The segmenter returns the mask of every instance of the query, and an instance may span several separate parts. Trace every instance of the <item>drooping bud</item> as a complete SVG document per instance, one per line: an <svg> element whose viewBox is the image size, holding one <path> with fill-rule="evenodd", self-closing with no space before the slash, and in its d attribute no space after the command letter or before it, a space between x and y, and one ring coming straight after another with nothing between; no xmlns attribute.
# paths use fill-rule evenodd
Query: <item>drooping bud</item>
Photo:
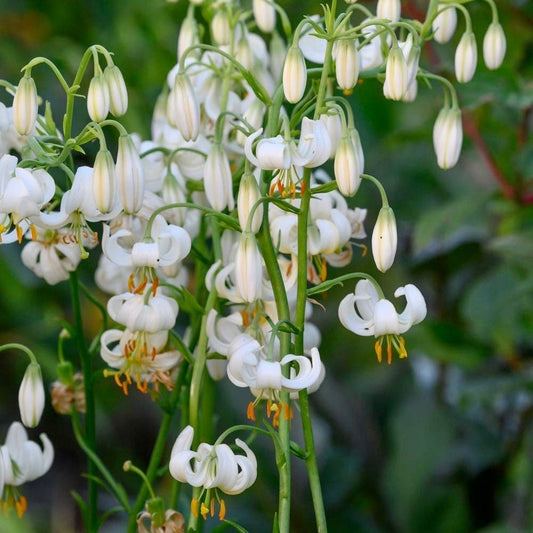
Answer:
<svg viewBox="0 0 533 533"><path fill-rule="evenodd" d="M389 53L387 60L386 67L385 81L383 86L384 96L389 99L397 101L401 100L407 88L407 83L408 79L407 74L407 64L404 56L399 46L393 46Z"/></svg>
<svg viewBox="0 0 533 533"><path fill-rule="evenodd" d="M286 47L285 43L277 31L274 31L271 38L270 43L269 49L270 53L270 69L273 75L275 81L280 79L282 75L284 63L286 55Z"/></svg>
<svg viewBox="0 0 533 533"><path fill-rule="evenodd" d="M239 39L237 46L236 54L236 58L239 63L249 70L253 67L253 56L249 41L247 36L243 35L241 39Z"/></svg>
<svg viewBox="0 0 533 533"><path fill-rule="evenodd" d="M458 83L466 83L470 81L474 75L477 65L477 46L474 33L470 31L466 31L462 36L455 53L455 72Z"/></svg>
<svg viewBox="0 0 533 533"><path fill-rule="evenodd" d="M204 186L207 199L212 208L218 211L223 211L226 207L231 211L234 207L234 203L232 179L232 174L227 154L223 147L220 143L214 143L211 147L205 162L204 171Z"/></svg>
<svg viewBox="0 0 533 533"><path fill-rule="evenodd" d="M235 258L235 280L237 289L242 297L247 302L255 302L261 295L261 286L263 277L262 264L262 260L255 236L252 232L245 231L241 236Z"/></svg>
<svg viewBox="0 0 533 533"><path fill-rule="evenodd" d="M499 22L492 22L489 27L484 37L483 44L483 53L484 61L488 69L494 70L500 67L504 58L506 50L506 38L502 27Z"/></svg>
<svg viewBox="0 0 533 533"><path fill-rule="evenodd" d="M93 171L93 178L92 189L96 206L100 212L104 214L110 212L113 208L115 201L116 182L115 181L115 168L113 159L111 153L106 149L101 149L96 156Z"/></svg>
<svg viewBox="0 0 533 533"><path fill-rule="evenodd" d="M185 141L196 140L199 132L200 120L200 110L198 101L191 83L188 77L184 74L178 74L175 79L174 87L169 94L167 102L167 116L170 124L179 130Z"/></svg>
<svg viewBox="0 0 533 533"><path fill-rule="evenodd" d="M351 91L357 82L359 74L359 60L357 48L357 40L351 39L343 39L338 41L337 46L337 52L335 61L336 75L337 82L340 88L345 91Z"/></svg>
<svg viewBox="0 0 533 533"><path fill-rule="evenodd" d="M307 80L307 71L304 57L300 49L296 44L288 50L283 69L283 87L285 96L288 102L293 103L298 103L304 94Z"/></svg>
<svg viewBox="0 0 533 533"><path fill-rule="evenodd" d="M88 113L92 121L96 122L100 122L106 119L110 108L109 88L103 75L101 73L94 76L91 80L88 91L87 98L87 105Z"/></svg>
<svg viewBox="0 0 533 533"><path fill-rule="evenodd" d="M185 192L180 185L177 178L170 172L165 178L162 186L161 195L166 205L177 203L182 203L186 202ZM175 224L179 226L183 226L185 222L185 217L187 210L186 208L176 207L165 211L166 215L165 216ZM178 173L177 167L173 164L172 169L173 172Z"/></svg>
<svg viewBox="0 0 533 533"><path fill-rule="evenodd" d="M377 18L388 19L395 23L400 19L401 9L401 4L400 0L378 0L377 7Z"/></svg>
<svg viewBox="0 0 533 533"><path fill-rule="evenodd" d="M263 206L261 205L256 208L251 221L248 220L253 207L261 197L261 195L257 181L251 172L245 172L241 179L237 199L237 209L240 225L243 230L248 229L248 222L250 222L250 230L254 233L258 232L261 224L263 212Z"/></svg>
<svg viewBox="0 0 533 533"><path fill-rule="evenodd" d="M434 38L438 43L443 44L449 41L453 35L455 31L457 23L457 13L455 7L450 7L446 4L440 3L437 8L438 14L433 21L432 26L434 33Z"/></svg>
<svg viewBox="0 0 533 533"><path fill-rule="evenodd" d="M112 114L116 117L122 116L126 113L128 106L128 95L126 85L122 74L119 68L115 65L108 65L104 70L104 78L107 84L109 95L109 108Z"/></svg>
<svg viewBox="0 0 533 533"><path fill-rule="evenodd" d="M27 368L19 389L19 406L21 418L24 425L29 428L33 428L37 426L41 418L44 408L45 396L40 365L35 362L31 362Z"/></svg>
<svg viewBox="0 0 533 533"><path fill-rule="evenodd" d="M353 196L357 191L361 182L361 174L363 170L362 162L359 156L359 151L354 141L355 139L347 131L341 139L335 156L334 165L334 175L340 192L345 196ZM355 129L354 130L357 139L360 137Z"/></svg>
<svg viewBox="0 0 533 533"><path fill-rule="evenodd" d="M144 195L144 173L139 154L130 135L120 135L118 142L117 158L115 170L118 191L123 209L126 214L135 214L141 209Z"/></svg>
<svg viewBox="0 0 533 533"><path fill-rule="evenodd" d="M13 119L15 128L20 135L27 135L32 131L37 118L38 108L38 100L36 87L33 78L29 76L24 76L20 81L14 96L13 107Z"/></svg>
<svg viewBox="0 0 533 533"><path fill-rule="evenodd" d="M211 33L213 40L216 44L220 46L229 44L231 41L231 30L229 16L226 10L221 9L217 11L213 18L211 22Z"/></svg>
<svg viewBox="0 0 533 533"><path fill-rule="evenodd" d="M420 53L420 46L413 43L412 33L410 33L405 41L399 44L406 61L407 71L407 86L401 101L413 102L417 94L417 81L416 79L419 65Z"/></svg>
<svg viewBox="0 0 533 533"><path fill-rule="evenodd" d="M257 130L261 127L265 113L265 106L259 99L254 99L244 112L243 117L244 120L249 123L253 130ZM236 140L239 145L242 146L245 144L247 137L241 130L237 130L236 135Z"/></svg>
<svg viewBox="0 0 533 533"><path fill-rule="evenodd" d="M383 206L380 210L372 235L372 252L376 266L381 272L385 272L393 265L397 247L397 230L394 212L389 206Z"/></svg>
<svg viewBox="0 0 533 533"><path fill-rule="evenodd" d="M433 131L433 141L439 167L446 169L452 168L457 162L461 151L463 134L460 108L454 107L452 108L444 108L440 111L435 123Z"/></svg>
<svg viewBox="0 0 533 533"><path fill-rule="evenodd" d="M177 52L178 61L181 58L186 49L198 42L198 27L195 17L187 15L181 26L178 39Z"/></svg>
<svg viewBox="0 0 533 533"><path fill-rule="evenodd" d="M256 23L259 29L264 33L270 33L274 30L276 22L276 12L275 8L271 3L264 0L253 0L253 12Z"/></svg>

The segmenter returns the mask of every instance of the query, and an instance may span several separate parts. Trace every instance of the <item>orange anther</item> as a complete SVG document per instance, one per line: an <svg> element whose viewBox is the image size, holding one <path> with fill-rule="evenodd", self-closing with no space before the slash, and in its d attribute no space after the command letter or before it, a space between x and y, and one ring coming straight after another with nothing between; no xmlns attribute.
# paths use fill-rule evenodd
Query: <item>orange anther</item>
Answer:
<svg viewBox="0 0 533 533"><path fill-rule="evenodd" d="M382 350L381 343L382 345L382 340L381 338L377 340L375 344L375 350L379 364L382 360Z"/></svg>
<svg viewBox="0 0 533 533"><path fill-rule="evenodd" d="M219 520L224 520L226 512L226 507L225 502L222 498L220 501Z"/></svg>
<svg viewBox="0 0 533 533"><path fill-rule="evenodd" d="M153 281L152 288L152 295L155 297L159 284L159 281L157 277L155 277Z"/></svg>
<svg viewBox="0 0 533 533"><path fill-rule="evenodd" d="M36 227L32 224L30 224L30 228L32 240L35 241L37 240L37 232Z"/></svg>
<svg viewBox="0 0 533 533"><path fill-rule="evenodd" d="M392 349L389 336L388 338L387 336L387 363L390 365L392 362Z"/></svg>
<svg viewBox="0 0 533 533"><path fill-rule="evenodd" d="M215 511L215 501L213 498L210 503L210 514L213 518Z"/></svg>
<svg viewBox="0 0 533 533"><path fill-rule="evenodd" d="M23 234L22 228L18 225L17 224L16 229L17 239L19 244L20 244L22 240Z"/></svg>
<svg viewBox="0 0 533 533"><path fill-rule="evenodd" d="M202 502L200 508L200 513L203 519L206 519L209 512L209 508L207 506L204 502Z"/></svg>
<svg viewBox="0 0 533 533"><path fill-rule="evenodd" d="M255 421L256 419L255 414L254 403L250 401L247 407L247 418L252 421Z"/></svg>
<svg viewBox="0 0 533 533"><path fill-rule="evenodd" d="M191 501L191 507L190 505L192 515L197 518L198 518L198 500L195 498L194 497Z"/></svg>

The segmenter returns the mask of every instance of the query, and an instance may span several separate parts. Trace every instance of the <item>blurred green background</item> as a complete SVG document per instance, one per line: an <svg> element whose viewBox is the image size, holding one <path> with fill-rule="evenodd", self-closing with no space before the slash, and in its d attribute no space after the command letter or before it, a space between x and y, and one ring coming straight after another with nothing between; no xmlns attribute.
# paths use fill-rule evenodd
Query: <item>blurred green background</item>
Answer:
<svg viewBox="0 0 533 533"><path fill-rule="evenodd" d="M413 283L420 287L428 302L428 318L405 336L409 357L390 366L376 362L372 340L357 338L339 326L336 312L338 300L354 287L350 283L321 299L327 313L316 306L313 317L324 333L321 351L328 373L322 388L312 398L325 499L331 531L384 532L533 532L533 139L533 2L525 0L499 1L500 18L508 39L508 52L502 69L490 73L480 61L473 82L457 87L464 116L465 143L459 165L449 172L437 168L432 146L432 125L442 104L441 90L420 86L417 102L408 104L384 101L380 84L368 80L358 86L351 98L366 157L366 171L383 180L399 225L399 258L386 277L376 272L370 257L355 256L350 270L368 270L383 284L390 297L397 286ZM97 42L111 50L126 79L131 103L123 124L148 139L153 103L176 59L177 32L188 4L138 0L116 1L1 0L0 5L0 77L16 83L22 66L35 56L48 56L70 80L86 47ZM50 288L21 265L18 246L0 247L0 343L25 342L39 354L48 383L55 379L55 347L62 320L71 318L67 283ZM0 531L79 531L81 527L70 489L85 493L84 461L74 442L68 420L47 408L41 428L54 441L57 457L49 475L24 487L30 508L23 522L0 517ZM135 488L136 478L120 472L123 461L130 457L141 466L146 464L161 414L155 404L137 392L124 399L110 379L97 382L100 406L98 436L103 456L122 482ZM244 495L228 499L228 517L255 532L269 531L277 497L276 472L269 442L258 440L255 448L260 458L258 483ZM0 389L0 441L17 413L16 392L25 367L22 358L3 356L0 360L0 375L9 377ZM303 468L294 466L294 532L314 531L313 514ZM242 420L249 393L218 383L215 396L222 409L219 430ZM421 64L453 80L453 55L463 23L450 44L425 47ZM49 71L40 67L33 72L40 93L59 110L65 97ZM369 235L378 210L377 192L364 185L350 204L369 208L366 228ZM481 1L469 5L479 45L490 21L488 5ZM318 2L283 2L292 19L318 11ZM404 16L419 17L428 2L402 1ZM119 516L110 518L101 531L123 531L123 523ZM95 262L83 263L80 276L90 285ZM115 505L102 494L102 509ZM11 105L5 92L0 100Z"/></svg>

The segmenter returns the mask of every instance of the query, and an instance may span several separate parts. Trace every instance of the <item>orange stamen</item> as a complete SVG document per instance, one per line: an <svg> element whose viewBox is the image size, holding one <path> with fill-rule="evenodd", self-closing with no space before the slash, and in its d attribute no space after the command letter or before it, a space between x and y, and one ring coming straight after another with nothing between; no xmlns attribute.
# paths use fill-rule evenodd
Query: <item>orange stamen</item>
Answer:
<svg viewBox="0 0 533 533"><path fill-rule="evenodd" d="M32 240L35 241L37 240L37 232L36 227L32 224L30 224L30 228Z"/></svg>
<svg viewBox="0 0 533 533"><path fill-rule="evenodd" d="M408 356L405 346L405 342L404 338L400 336L399 339L400 348L399 355L400 358L404 358Z"/></svg>
<svg viewBox="0 0 533 533"><path fill-rule="evenodd" d="M159 280L156 276L153 281L152 290L152 294L155 298L156 294L159 284Z"/></svg>
<svg viewBox="0 0 533 533"><path fill-rule="evenodd" d="M302 197L305 194L307 186L305 181L302 181L301 184L301 190L300 192Z"/></svg>
<svg viewBox="0 0 533 533"><path fill-rule="evenodd" d="M191 502L191 507L190 505L192 515L196 518L198 518L198 500L195 498L193 498Z"/></svg>
<svg viewBox="0 0 533 533"><path fill-rule="evenodd" d="M114 380L118 387L122 388L122 384L120 380L120 375L117 373L115 373L114 376Z"/></svg>
<svg viewBox="0 0 533 533"><path fill-rule="evenodd" d="M20 244L22 240L23 234L22 228L18 225L17 224L16 229L17 239L19 244Z"/></svg>
<svg viewBox="0 0 533 533"><path fill-rule="evenodd" d="M272 409L272 404L271 400L268 400L267 403L266 410L268 419L269 418L270 418L273 408Z"/></svg>
<svg viewBox="0 0 533 533"><path fill-rule="evenodd" d="M215 511L215 501L213 498L210 503L210 514L213 518Z"/></svg>
<svg viewBox="0 0 533 533"><path fill-rule="evenodd" d="M226 512L226 507L225 502L222 498L220 501L219 520L224 520Z"/></svg>
<svg viewBox="0 0 533 533"><path fill-rule="evenodd" d="M128 291L132 293L134 293L133 292L135 288L134 278L134 274L132 272L128 278Z"/></svg>
<svg viewBox="0 0 533 533"><path fill-rule="evenodd" d="M200 508L200 513L202 517L205 520L207 517L208 512L209 514L209 508L204 504L206 503L202 502Z"/></svg>
<svg viewBox="0 0 533 533"><path fill-rule="evenodd" d="M387 337L387 363L390 365L392 362L392 349L390 339L391 338Z"/></svg>
<svg viewBox="0 0 533 533"><path fill-rule="evenodd" d="M253 402L249 402L247 409L247 418L252 421L255 421L256 419L255 415L255 411Z"/></svg>
<svg viewBox="0 0 533 533"><path fill-rule="evenodd" d="M381 338L377 340L375 344L375 350L379 364L382 360L382 340Z"/></svg>
<svg viewBox="0 0 533 533"><path fill-rule="evenodd" d="M145 287L146 287L148 281L147 278L144 278L143 280L137 288L133 291L135 295L136 294L139 294L143 292Z"/></svg>
<svg viewBox="0 0 533 533"><path fill-rule="evenodd" d="M281 413L281 409L276 409L275 413L272 420L272 424L275 428L279 426L279 418Z"/></svg>

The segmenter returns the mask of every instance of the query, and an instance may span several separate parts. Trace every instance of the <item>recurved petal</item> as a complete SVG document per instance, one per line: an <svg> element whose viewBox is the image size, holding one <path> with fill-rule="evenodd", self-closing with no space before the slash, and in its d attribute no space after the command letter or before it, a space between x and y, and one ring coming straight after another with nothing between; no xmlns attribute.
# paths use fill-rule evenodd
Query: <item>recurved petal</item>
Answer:
<svg viewBox="0 0 533 533"><path fill-rule="evenodd" d="M356 296L353 294L349 294L340 301L338 312L339 320L344 327L356 334L363 336L369 336L374 335L374 323L373 319L364 319L355 311L354 304L356 301Z"/></svg>
<svg viewBox="0 0 533 533"><path fill-rule="evenodd" d="M411 326L420 323L425 317L427 313L427 309L424 297L418 288L411 284L409 284L404 287L401 287L396 290L394 294L395 297L405 296L407 303L403 312L399 315L400 333L407 331Z"/></svg>
<svg viewBox="0 0 533 533"><path fill-rule="evenodd" d="M388 334L401 334L400 330L399 317L392 303L385 299L381 299L376 304L374 312L374 336L377 337Z"/></svg>

